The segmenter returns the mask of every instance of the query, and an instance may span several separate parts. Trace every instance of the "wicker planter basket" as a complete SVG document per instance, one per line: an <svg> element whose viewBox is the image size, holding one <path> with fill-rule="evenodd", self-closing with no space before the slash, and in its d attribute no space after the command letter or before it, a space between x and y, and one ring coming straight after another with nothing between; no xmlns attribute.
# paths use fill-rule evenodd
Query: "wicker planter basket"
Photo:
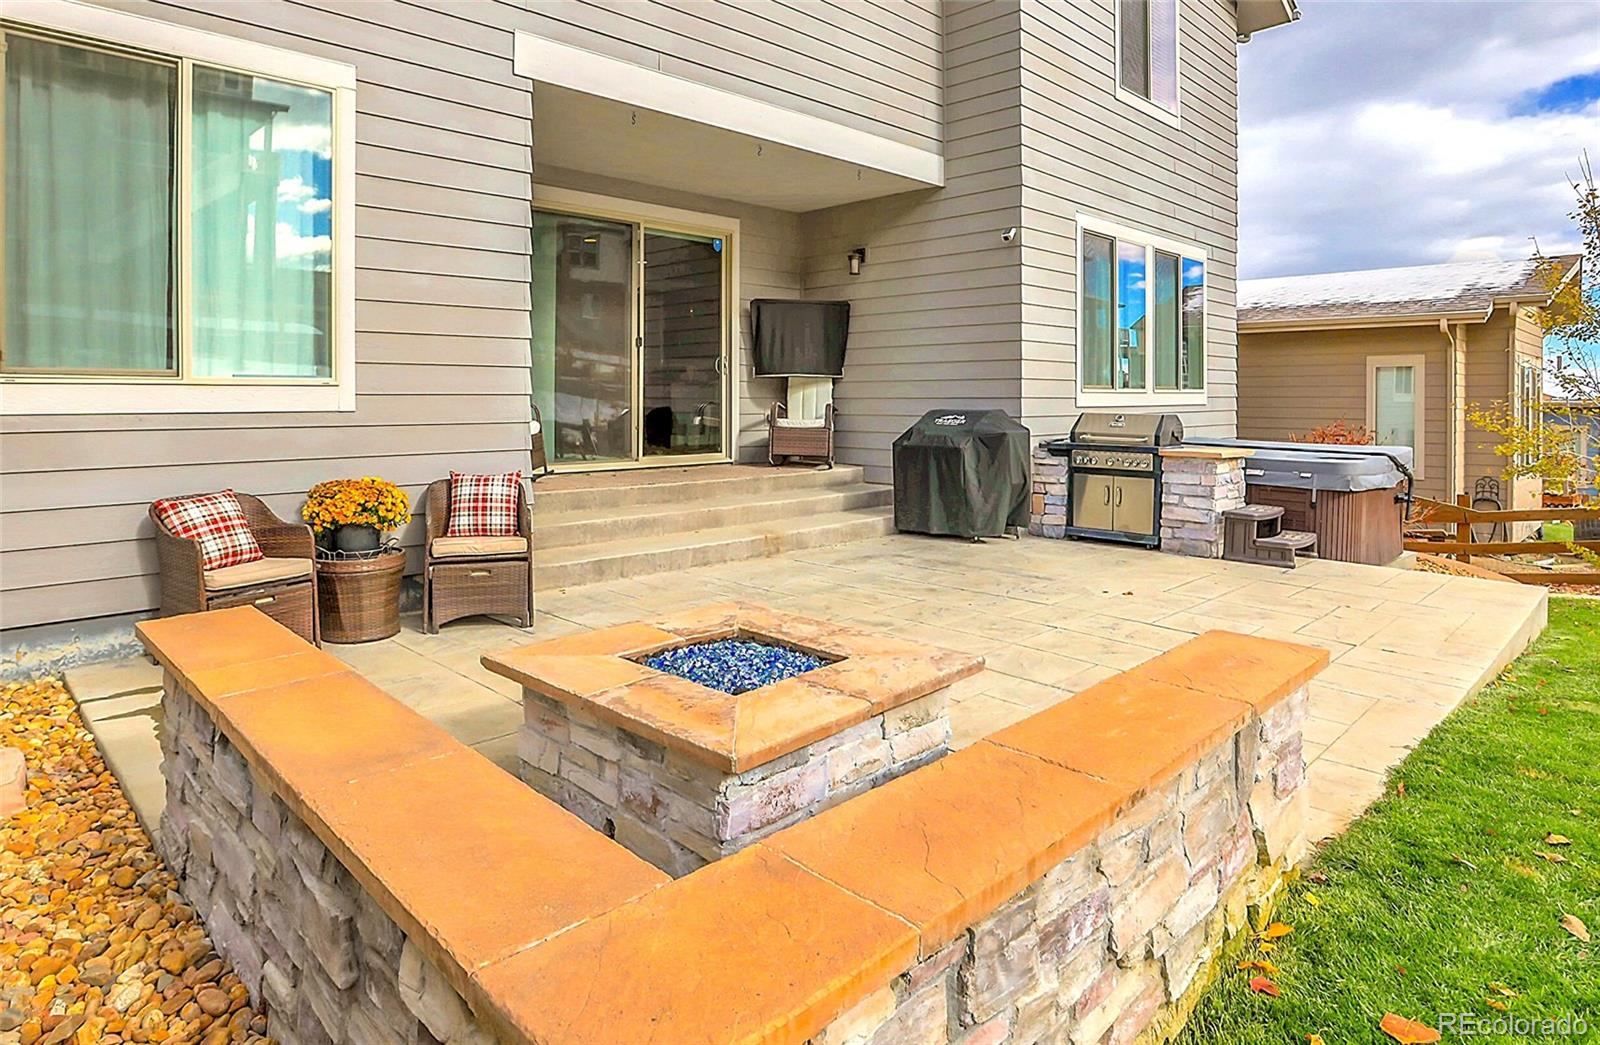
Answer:
<svg viewBox="0 0 1600 1045"><path fill-rule="evenodd" d="M399 612L401 583L406 560L405 552L393 548L373 557L353 558L318 558L316 570L323 640L335 643L355 643L375 641L395 635L400 629Z"/></svg>

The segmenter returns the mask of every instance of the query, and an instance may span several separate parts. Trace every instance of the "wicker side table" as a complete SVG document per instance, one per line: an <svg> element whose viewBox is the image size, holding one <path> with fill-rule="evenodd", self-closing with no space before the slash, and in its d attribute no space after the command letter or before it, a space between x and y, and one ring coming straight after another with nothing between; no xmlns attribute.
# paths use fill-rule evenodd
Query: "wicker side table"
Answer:
<svg viewBox="0 0 1600 1045"><path fill-rule="evenodd" d="M400 631L399 611L401 582L406 560L404 551L392 548L373 556L357 558L318 558L316 569L323 641L337 643L355 643L375 641L395 635Z"/></svg>

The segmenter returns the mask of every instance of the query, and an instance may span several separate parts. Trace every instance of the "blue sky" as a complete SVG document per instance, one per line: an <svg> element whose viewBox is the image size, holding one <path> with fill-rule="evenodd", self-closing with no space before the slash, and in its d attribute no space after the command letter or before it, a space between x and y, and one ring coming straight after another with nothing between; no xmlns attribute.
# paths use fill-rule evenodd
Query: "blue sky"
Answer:
<svg viewBox="0 0 1600 1045"><path fill-rule="evenodd" d="M1600 3L1595 0L1376 2L1369 0L1301 0L1302 21L1261 33L1240 48L1240 275L1245 278L1529 255L1536 239L1546 253L1577 250L1570 183L1584 147L1600 166Z"/></svg>
<svg viewBox="0 0 1600 1045"><path fill-rule="evenodd" d="M1258 34L1240 49L1240 271L1245 278L1528 254L1534 235L1547 252L1575 247L1568 180L1585 145L1600 163L1600 4L1594 0L1513 2L1365 2L1361 0L1301 0L1302 21Z"/></svg>

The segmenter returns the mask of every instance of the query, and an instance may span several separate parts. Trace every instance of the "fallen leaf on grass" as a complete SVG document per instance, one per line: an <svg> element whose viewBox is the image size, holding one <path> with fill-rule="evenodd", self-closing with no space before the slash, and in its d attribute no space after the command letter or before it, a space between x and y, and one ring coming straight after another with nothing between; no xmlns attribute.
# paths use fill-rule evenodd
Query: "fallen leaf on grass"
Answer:
<svg viewBox="0 0 1600 1045"><path fill-rule="evenodd" d="M1535 855L1551 863L1555 863L1559 864L1569 862L1564 855L1557 852L1541 851L1536 850Z"/></svg>
<svg viewBox="0 0 1600 1045"><path fill-rule="evenodd" d="M1405 782L1402 780L1397 783L1396 792L1397 796L1402 797L1406 796L1406 787Z"/></svg>
<svg viewBox="0 0 1600 1045"><path fill-rule="evenodd" d="M1263 960L1248 960L1239 962L1238 967L1239 971L1256 971L1268 976L1276 975L1281 971L1273 963Z"/></svg>
<svg viewBox="0 0 1600 1045"><path fill-rule="evenodd" d="M1261 935L1268 940L1274 940L1294 933L1294 927L1283 922L1272 922L1262 930Z"/></svg>
<svg viewBox="0 0 1600 1045"><path fill-rule="evenodd" d="M1573 936L1586 943L1591 941L1591 934L1584 922L1576 916L1569 914L1564 914L1559 920L1560 925Z"/></svg>
<svg viewBox="0 0 1600 1045"><path fill-rule="evenodd" d="M1440 1032L1421 1023L1387 1012L1380 1022L1379 1028L1396 1041L1406 1045L1427 1045L1441 1041Z"/></svg>
<svg viewBox="0 0 1600 1045"><path fill-rule="evenodd" d="M1452 854L1451 857L1452 862L1462 865L1472 870L1478 870L1475 865L1459 854Z"/></svg>
<svg viewBox="0 0 1600 1045"><path fill-rule="evenodd" d="M1329 877L1324 873L1320 871L1315 871L1306 875L1307 880L1318 885L1327 885L1329 882Z"/></svg>
<svg viewBox="0 0 1600 1045"><path fill-rule="evenodd" d="M1556 846L1566 846L1572 844L1570 838L1560 834L1554 833L1548 833L1544 840L1545 844Z"/></svg>
<svg viewBox="0 0 1600 1045"><path fill-rule="evenodd" d="M1505 1012L1509 1011L1509 1006L1503 1001L1492 998L1485 998L1485 1004L1496 1011Z"/></svg>
<svg viewBox="0 0 1600 1045"><path fill-rule="evenodd" d="M1257 945L1258 952L1264 954L1270 953L1275 949L1276 945L1269 941L1260 941Z"/></svg>
<svg viewBox="0 0 1600 1045"><path fill-rule="evenodd" d="M1408 976L1408 969L1403 965L1396 964L1395 967L1396 971L1402 976Z"/></svg>
<svg viewBox="0 0 1600 1045"><path fill-rule="evenodd" d="M1313 907L1318 907L1322 904L1320 898L1313 893L1308 892L1303 895L1304 900Z"/></svg>
<svg viewBox="0 0 1600 1045"><path fill-rule="evenodd" d="M1271 980L1260 975L1249 980L1249 987L1254 992L1264 994L1275 998L1280 997L1280 990Z"/></svg>
<svg viewBox="0 0 1600 1045"><path fill-rule="evenodd" d="M1307 1034L1306 1037L1308 1045L1325 1045L1324 1039L1320 1035L1312 1033L1314 1034Z"/></svg>
<svg viewBox="0 0 1600 1045"><path fill-rule="evenodd" d="M1501 982L1497 981L1491 981L1486 985L1490 990L1506 997L1514 998L1519 996L1518 992Z"/></svg>

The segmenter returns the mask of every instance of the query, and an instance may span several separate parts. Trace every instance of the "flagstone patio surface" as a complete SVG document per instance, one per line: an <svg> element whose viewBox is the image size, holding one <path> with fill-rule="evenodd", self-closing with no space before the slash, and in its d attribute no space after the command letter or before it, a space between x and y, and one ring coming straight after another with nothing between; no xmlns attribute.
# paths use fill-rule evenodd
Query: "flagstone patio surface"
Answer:
<svg viewBox="0 0 1600 1045"><path fill-rule="evenodd" d="M447 625L436 635L423 634L415 616L389 641L326 648L375 683L511 772L516 771L516 732L522 721L519 685L482 667L479 657L507 647L731 599L840 622L986 657L985 671L952 686L953 746L959 748L1210 629L1224 629L1321 646L1330 650L1331 666L1311 683L1310 717L1305 730L1314 839L1338 831L1381 792L1385 772L1454 707L1492 678L1544 627L1547 593L1533 586L1316 560L1292 570L1172 556L1113 545L1028 538L974 543L909 536L893 536L768 558L541 593L535 628L527 632L480 617ZM69 671L68 683L145 821L160 813L160 777L148 755L155 748L149 712L159 701L159 674L139 660Z"/></svg>

